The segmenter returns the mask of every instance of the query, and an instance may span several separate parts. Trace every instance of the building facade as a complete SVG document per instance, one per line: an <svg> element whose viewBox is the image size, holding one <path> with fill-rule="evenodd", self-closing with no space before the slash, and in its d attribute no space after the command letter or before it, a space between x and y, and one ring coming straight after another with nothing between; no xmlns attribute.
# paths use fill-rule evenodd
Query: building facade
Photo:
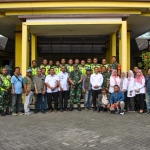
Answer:
<svg viewBox="0 0 150 150"><path fill-rule="evenodd" d="M130 62L131 50L130 41L150 30L150 1L148 0L99 0L95 1L91 0L83 0L79 1L75 0L40 0L42 1L34 0L0 0L0 34L4 35L15 42L15 65L20 67L23 75L26 75L26 69L30 66L31 60L42 60L43 58L58 59L62 57L73 57L85 58L89 56L97 57L100 59L106 57L109 63L111 61L111 57L116 55L121 66L121 70L126 72L131 66Z"/></svg>

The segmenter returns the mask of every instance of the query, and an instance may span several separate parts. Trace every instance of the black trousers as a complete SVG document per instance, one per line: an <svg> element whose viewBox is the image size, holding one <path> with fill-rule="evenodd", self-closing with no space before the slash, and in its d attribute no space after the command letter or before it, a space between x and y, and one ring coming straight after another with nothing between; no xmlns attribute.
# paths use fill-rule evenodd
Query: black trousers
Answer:
<svg viewBox="0 0 150 150"><path fill-rule="evenodd" d="M126 111L128 109L127 105L128 107L128 100L127 95L127 91L125 91L124 94L124 101L125 105L125 109Z"/></svg>
<svg viewBox="0 0 150 150"><path fill-rule="evenodd" d="M52 104L52 98L54 101L54 109L56 109L57 111L58 107L58 92L54 92L52 93L47 93L47 97L48 107L49 111L51 109L53 109Z"/></svg>
<svg viewBox="0 0 150 150"><path fill-rule="evenodd" d="M143 93L138 94L136 95L138 99L139 105L140 103L140 108L138 109L143 110L144 110L144 98L145 94Z"/></svg>
<svg viewBox="0 0 150 150"><path fill-rule="evenodd" d="M63 105L65 109L66 108L67 108L68 103L68 99L69 91L59 91L59 99L60 109L63 109ZM63 102L64 100L64 104Z"/></svg>
<svg viewBox="0 0 150 150"><path fill-rule="evenodd" d="M129 97L129 101L130 103L129 107L131 111L135 111L135 97Z"/></svg>
<svg viewBox="0 0 150 150"><path fill-rule="evenodd" d="M96 108L96 98L97 98L100 93L101 95L101 89L99 90L92 90L92 94L93 102L93 107Z"/></svg>

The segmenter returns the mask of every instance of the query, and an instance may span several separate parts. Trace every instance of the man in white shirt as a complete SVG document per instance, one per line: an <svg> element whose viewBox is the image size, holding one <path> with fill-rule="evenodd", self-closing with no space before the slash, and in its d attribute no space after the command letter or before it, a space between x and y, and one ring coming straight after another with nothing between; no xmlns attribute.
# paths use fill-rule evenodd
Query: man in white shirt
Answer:
<svg viewBox="0 0 150 150"><path fill-rule="evenodd" d="M99 69L100 68L96 67L94 69L94 74L91 75L90 82L92 86L92 90L93 104L93 108L94 106L93 111L94 111L98 110L96 108L96 99L101 92L101 87L103 83L103 77L100 73L99 75Z"/></svg>
<svg viewBox="0 0 150 150"><path fill-rule="evenodd" d="M61 72L57 75L58 79L59 91L59 98L60 108L60 112L63 112L63 105L64 107L64 110L67 111L68 99L68 94L69 96L68 90L69 92L69 86L68 79L69 77L67 71L66 73L66 68L65 66L61 66ZM64 105L63 104L63 99L64 101Z"/></svg>
<svg viewBox="0 0 150 150"><path fill-rule="evenodd" d="M50 68L50 74L46 76L45 83L47 87L47 91L48 105L49 112L52 112L53 108L52 107L52 103L51 105L52 101L52 97L54 101L54 112L57 112L58 106L58 80L57 75L54 74L54 68Z"/></svg>

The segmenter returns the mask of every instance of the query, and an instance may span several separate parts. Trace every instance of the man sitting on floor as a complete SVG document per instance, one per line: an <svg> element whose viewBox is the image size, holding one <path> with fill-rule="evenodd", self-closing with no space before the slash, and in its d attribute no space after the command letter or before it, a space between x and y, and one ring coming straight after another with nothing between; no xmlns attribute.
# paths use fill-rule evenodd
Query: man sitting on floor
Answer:
<svg viewBox="0 0 150 150"><path fill-rule="evenodd" d="M97 99L98 105L98 109L97 107L98 112L106 110L107 111L109 111L110 103L109 102L110 98L110 94L106 92L106 90L104 87L102 90L102 94L99 94L98 97L98 101Z"/></svg>
<svg viewBox="0 0 150 150"><path fill-rule="evenodd" d="M112 111L116 110L116 114L121 113L119 114L124 115L124 105L125 107L124 100L124 93L121 91L120 90L118 85L115 85L114 87L114 91L111 95L110 100L110 111ZM120 113L120 109L121 107L121 111Z"/></svg>

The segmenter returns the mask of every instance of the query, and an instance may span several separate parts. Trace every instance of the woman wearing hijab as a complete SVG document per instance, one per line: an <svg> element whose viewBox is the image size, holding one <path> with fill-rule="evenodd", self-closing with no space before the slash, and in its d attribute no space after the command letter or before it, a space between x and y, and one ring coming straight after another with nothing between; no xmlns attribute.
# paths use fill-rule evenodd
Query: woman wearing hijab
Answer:
<svg viewBox="0 0 150 150"><path fill-rule="evenodd" d="M126 73L124 72L121 73L120 87L120 92L121 90L124 94L124 99L125 97L124 101L125 105L125 110L127 110L127 92L128 80L126 76Z"/></svg>
<svg viewBox="0 0 150 150"><path fill-rule="evenodd" d="M138 100L140 104L140 109L139 113L142 114L144 111L144 102L145 88L144 90L145 83L145 79L141 70L138 70L136 74L135 83L135 90Z"/></svg>
<svg viewBox="0 0 150 150"><path fill-rule="evenodd" d="M114 92L114 86L116 85L120 86L120 79L118 75L117 77L117 70L113 70L110 77L110 81L109 92L112 93Z"/></svg>
<svg viewBox="0 0 150 150"><path fill-rule="evenodd" d="M135 98L134 100L135 96L135 82L134 75L133 71L129 70L128 75L128 85L127 92L127 96L129 99L129 101L130 107L129 107L131 112L135 112Z"/></svg>

